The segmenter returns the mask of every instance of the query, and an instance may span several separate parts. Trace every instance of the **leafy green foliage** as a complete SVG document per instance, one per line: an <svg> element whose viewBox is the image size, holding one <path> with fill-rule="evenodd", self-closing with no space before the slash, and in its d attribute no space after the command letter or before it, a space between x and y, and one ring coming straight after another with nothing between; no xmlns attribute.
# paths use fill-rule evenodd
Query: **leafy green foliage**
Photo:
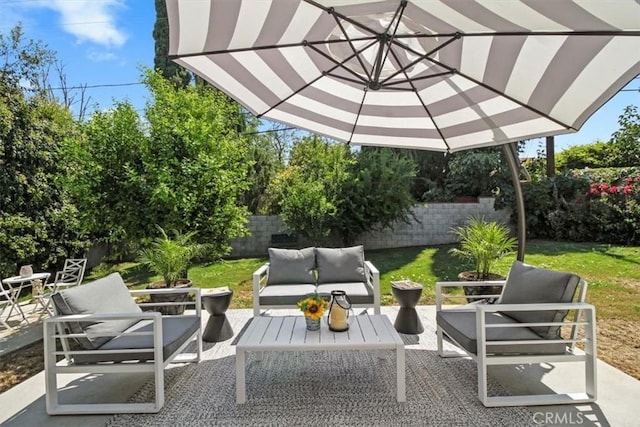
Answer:
<svg viewBox="0 0 640 427"><path fill-rule="evenodd" d="M0 271L3 276L15 274L19 264L33 264L43 269L57 263L58 259L77 255L85 249L87 244L76 216L77 212L59 178L65 175L68 169L60 149L65 142L79 137L74 122L68 111L46 97L44 91L36 90L26 97L20 82L31 82L38 88L37 83L53 55L40 44L32 41L27 43L23 42L21 28L15 27L8 38L0 35L0 54L3 64L0 70Z"/></svg>
<svg viewBox="0 0 640 427"><path fill-rule="evenodd" d="M389 149L364 148L352 154L344 144L332 144L317 137L306 137L293 146L289 166L277 176L269 190L269 198L290 230L306 237L319 244L330 235L338 235L344 244L350 244L361 234L367 231L387 227L397 221L408 220L414 201L409 190L415 174L415 164L405 156Z"/></svg>
<svg viewBox="0 0 640 427"><path fill-rule="evenodd" d="M346 146L339 144L332 144L316 136L303 137L292 149L289 166L276 177L269 189L269 199L289 229L318 243L328 236L332 230L333 220L337 212L337 206L343 185L349 177L349 167L354 161Z"/></svg>
<svg viewBox="0 0 640 427"><path fill-rule="evenodd" d="M344 244L352 244L359 235L372 230L379 230L393 226L396 221L409 221L415 201L411 193L411 185L415 176L415 163L406 156L390 149L364 147L355 154L355 161L350 168L350 178L344 182L337 205L337 213L333 221L332 227L341 237Z"/></svg>
<svg viewBox="0 0 640 427"><path fill-rule="evenodd" d="M619 129L613 133L611 139L606 142L599 141L595 143L571 147L557 154L556 161L557 167L562 170L571 169L621 167L631 167L640 165L640 114L637 107L631 105L626 107L618 119Z"/></svg>
<svg viewBox="0 0 640 427"><path fill-rule="evenodd" d="M191 74L185 69L176 63L169 59L168 55L169 49L169 28L166 3L166 0L155 0L156 20L154 24L153 34L155 54L154 57L154 68L160 71L165 78L182 87L186 87L191 82Z"/></svg>
<svg viewBox="0 0 640 427"><path fill-rule="evenodd" d="M510 232L507 227L494 221L487 221L483 218L477 217L471 217L468 221L466 225L456 228L454 231L459 240L460 248L453 248L449 251L455 256L472 262L478 280L483 280L488 278L491 270L500 259L513 251L517 243L516 239L510 237Z"/></svg>
<svg viewBox="0 0 640 427"><path fill-rule="evenodd" d="M484 148L452 153L449 162L449 170L446 179L447 189L457 195L476 196L490 196L506 182L510 182L509 171L500 148Z"/></svg>
<svg viewBox="0 0 640 427"><path fill-rule="evenodd" d="M163 278L164 282L167 287L174 287L179 279L186 277L187 270L191 261L203 252L204 246L191 241L197 232L191 232L184 234L174 230L171 237L160 227L158 227L161 235L152 241L149 247L142 249L139 254L140 262L149 267L152 272L158 274Z"/></svg>

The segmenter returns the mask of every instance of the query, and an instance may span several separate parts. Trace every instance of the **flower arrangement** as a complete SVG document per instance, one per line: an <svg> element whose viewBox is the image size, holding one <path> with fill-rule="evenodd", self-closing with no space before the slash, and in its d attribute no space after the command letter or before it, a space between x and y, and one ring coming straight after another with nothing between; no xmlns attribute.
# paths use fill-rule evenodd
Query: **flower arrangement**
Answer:
<svg viewBox="0 0 640 427"><path fill-rule="evenodd" d="M305 316L314 320L319 320L323 315L328 305L328 301L318 294L316 293L312 295L304 298L297 303L298 308L303 312Z"/></svg>

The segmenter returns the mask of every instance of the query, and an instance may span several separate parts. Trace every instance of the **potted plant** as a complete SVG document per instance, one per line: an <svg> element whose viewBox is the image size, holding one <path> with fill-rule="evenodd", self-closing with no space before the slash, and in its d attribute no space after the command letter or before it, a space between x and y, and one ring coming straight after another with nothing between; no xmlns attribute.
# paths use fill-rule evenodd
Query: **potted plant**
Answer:
<svg viewBox="0 0 640 427"><path fill-rule="evenodd" d="M453 248L449 251L455 256L473 263L474 270L461 272L458 277L461 280L471 281L494 280L503 280L505 277L491 272L497 261L513 251L518 241L510 235L508 227L494 221L488 221L480 217L471 217L466 224L453 230L459 240L460 248ZM494 286L481 286L477 287L464 287L465 295L499 294L503 288ZM478 301L469 298L469 302Z"/></svg>
<svg viewBox="0 0 640 427"><path fill-rule="evenodd" d="M192 286L192 282L186 277L188 268L193 259L203 252L204 247L192 241L193 236L197 233L193 232L184 234L174 230L171 237L158 225L161 235L153 240L150 246L141 250L139 256L140 262L148 267L153 272L161 276L162 280L154 282L147 286L148 289L170 288L183 288ZM173 294L151 295L151 302L176 302L185 301L188 295L186 292ZM160 306L158 310L163 314L182 314L184 310L184 305L178 306Z"/></svg>

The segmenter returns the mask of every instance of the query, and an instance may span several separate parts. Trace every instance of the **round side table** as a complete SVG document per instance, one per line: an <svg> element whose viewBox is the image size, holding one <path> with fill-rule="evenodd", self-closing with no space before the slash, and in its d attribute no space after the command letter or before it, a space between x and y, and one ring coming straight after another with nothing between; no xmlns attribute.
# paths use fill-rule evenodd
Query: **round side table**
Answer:
<svg viewBox="0 0 640 427"><path fill-rule="evenodd" d="M418 314L415 308L421 296L422 290L422 285L414 282L406 281L391 282L391 286L392 292L399 304L400 308L394 324L395 329L400 333L409 334L418 334L423 332L424 328L421 322Z"/></svg>
<svg viewBox="0 0 640 427"><path fill-rule="evenodd" d="M229 290L220 291L205 293L201 295L203 305L209 314L209 318L202 337L203 341L210 342L218 342L227 340L233 337L234 333L232 328L226 316L226 312L232 299L233 291Z"/></svg>

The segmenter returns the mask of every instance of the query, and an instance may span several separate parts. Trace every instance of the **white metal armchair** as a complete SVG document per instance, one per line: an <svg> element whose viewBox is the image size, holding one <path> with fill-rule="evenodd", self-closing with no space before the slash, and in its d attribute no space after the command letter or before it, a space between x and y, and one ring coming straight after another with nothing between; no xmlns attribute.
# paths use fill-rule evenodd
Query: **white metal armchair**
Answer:
<svg viewBox="0 0 640 427"><path fill-rule="evenodd" d="M467 355L477 362L478 378L478 397L485 406L513 406L571 404L595 401L597 397L596 378L596 340L595 307L585 302L587 283L571 273L563 273L532 267L516 261L512 267L506 282L440 282L436 284L436 311L438 354L442 357L457 357ZM514 365L559 362L584 362L585 391L577 393L551 394L534 394L511 396L489 396L487 388L488 367L492 365ZM503 290L496 304L476 303L443 308L443 302L470 297L449 295L443 292L447 287L501 285ZM447 339L465 353L444 350L443 339ZM584 351L576 349L576 343L583 343Z"/></svg>
<svg viewBox="0 0 640 427"><path fill-rule="evenodd" d="M146 413L159 411L164 403L164 368L171 363L198 362L202 355L201 308L200 288L142 290L129 291L118 273L113 274L85 285L56 292L52 297L57 316L44 320L44 351L47 412L52 415L65 414ZM68 373L134 373L138 372L152 373L155 387L154 401L141 403L59 403L58 375ZM195 305L195 315L161 316L160 312L142 311L130 294L187 292L195 294L195 301L167 302L159 305ZM195 352L183 353L189 344L195 341ZM57 356L64 356L66 360L56 363ZM62 351L57 350L57 342L61 343ZM71 345L70 340L75 342L75 347Z"/></svg>

